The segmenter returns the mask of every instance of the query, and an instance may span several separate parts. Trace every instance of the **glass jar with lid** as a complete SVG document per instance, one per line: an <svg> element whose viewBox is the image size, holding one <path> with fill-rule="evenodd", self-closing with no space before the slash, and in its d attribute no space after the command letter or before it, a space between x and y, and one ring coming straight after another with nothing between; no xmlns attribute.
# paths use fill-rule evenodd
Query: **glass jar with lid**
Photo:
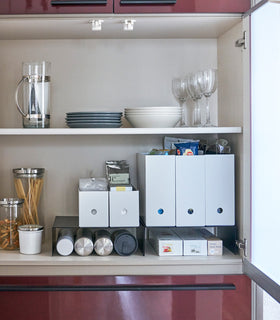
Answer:
<svg viewBox="0 0 280 320"><path fill-rule="evenodd" d="M19 249L19 241L18 226L23 225L23 206L24 200L17 198L4 198L0 200L0 249L13 250Z"/></svg>
<svg viewBox="0 0 280 320"><path fill-rule="evenodd" d="M17 168L13 170L15 187L18 198L24 199L23 212L23 224L39 224L38 206L43 185L43 178L45 170L44 168Z"/></svg>

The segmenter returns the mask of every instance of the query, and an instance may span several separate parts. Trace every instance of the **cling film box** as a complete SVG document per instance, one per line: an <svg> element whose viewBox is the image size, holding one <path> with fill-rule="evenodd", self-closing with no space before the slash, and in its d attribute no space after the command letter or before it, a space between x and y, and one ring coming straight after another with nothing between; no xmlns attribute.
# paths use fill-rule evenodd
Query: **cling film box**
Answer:
<svg viewBox="0 0 280 320"><path fill-rule="evenodd" d="M148 238L151 245L159 256L179 256L183 255L183 242L180 238L175 232L170 229L164 228L156 228L154 229L149 229L149 231Z"/></svg>
<svg viewBox="0 0 280 320"><path fill-rule="evenodd" d="M174 232L182 239L183 243L183 255L188 256L207 256L207 240L203 237L199 231L200 230L186 229L182 229L178 228L180 229L175 229Z"/></svg>

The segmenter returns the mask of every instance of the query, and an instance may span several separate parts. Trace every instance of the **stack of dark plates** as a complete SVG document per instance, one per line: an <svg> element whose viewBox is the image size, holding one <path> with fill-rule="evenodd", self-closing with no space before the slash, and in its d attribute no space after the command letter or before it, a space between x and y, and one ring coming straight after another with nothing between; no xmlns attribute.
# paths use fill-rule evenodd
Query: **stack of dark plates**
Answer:
<svg viewBox="0 0 280 320"><path fill-rule="evenodd" d="M69 112L67 113L66 114L66 123L68 127L73 128L117 128L121 127L121 122L122 112Z"/></svg>

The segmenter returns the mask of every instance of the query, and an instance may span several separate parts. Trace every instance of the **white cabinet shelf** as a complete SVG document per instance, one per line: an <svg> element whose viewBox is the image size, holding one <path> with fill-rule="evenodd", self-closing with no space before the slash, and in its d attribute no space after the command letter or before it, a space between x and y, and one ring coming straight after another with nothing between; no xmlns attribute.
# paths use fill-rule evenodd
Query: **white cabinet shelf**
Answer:
<svg viewBox="0 0 280 320"><path fill-rule="evenodd" d="M242 127L200 127L202 128L190 127L185 128L181 127L175 128L74 128L58 128L38 129L16 128L4 128L0 129L0 136L10 136L17 135L36 136L41 135L45 136L54 135L117 135L151 135L174 134L179 134L183 135L194 134L235 134L242 133Z"/></svg>
<svg viewBox="0 0 280 320"><path fill-rule="evenodd" d="M42 253L37 255L25 255L21 254L17 251L1 251L0 272L0 276L12 276L21 274L26 276L73 275L148 275L166 275L164 274L177 275L187 274L195 276L198 272L202 274L242 274L242 261L241 257L232 253L224 248L224 252L223 256L180 256L160 257L151 252L144 256L138 253L128 257L113 255L104 257L92 256L81 257L77 256L70 256L64 257L51 255L51 250L43 249Z"/></svg>

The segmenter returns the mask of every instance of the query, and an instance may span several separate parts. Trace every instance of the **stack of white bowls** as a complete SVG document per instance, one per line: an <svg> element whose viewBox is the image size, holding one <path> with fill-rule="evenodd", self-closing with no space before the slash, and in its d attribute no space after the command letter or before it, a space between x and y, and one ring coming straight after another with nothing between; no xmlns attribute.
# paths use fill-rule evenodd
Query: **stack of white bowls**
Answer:
<svg viewBox="0 0 280 320"><path fill-rule="evenodd" d="M173 106L155 106L151 107L129 108L125 108L124 114L129 123L134 127L139 128L160 128L175 127L178 122L180 121L182 112L181 107Z"/></svg>

